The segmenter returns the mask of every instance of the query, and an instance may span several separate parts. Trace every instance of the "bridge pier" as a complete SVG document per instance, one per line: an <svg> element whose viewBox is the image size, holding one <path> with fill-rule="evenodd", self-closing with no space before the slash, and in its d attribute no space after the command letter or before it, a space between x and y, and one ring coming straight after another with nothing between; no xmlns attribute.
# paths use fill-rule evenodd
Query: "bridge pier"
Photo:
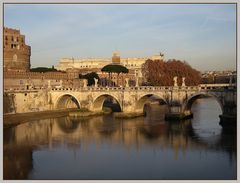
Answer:
<svg viewBox="0 0 240 183"><path fill-rule="evenodd" d="M165 114L165 120L169 121L174 120L178 120L189 119L193 117L193 115L191 111L189 110L183 110L183 109L182 105L177 105L179 106L170 106L169 108L169 112Z"/></svg>
<svg viewBox="0 0 240 183"><path fill-rule="evenodd" d="M223 113L224 114L220 115L219 114L220 120L219 124L223 127L225 128L225 127L229 128L227 127L234 127L235 130L237 126L237 115L236 110L237 112L236 104L233 102L225 102L224 106L223 107Z"/></svg>

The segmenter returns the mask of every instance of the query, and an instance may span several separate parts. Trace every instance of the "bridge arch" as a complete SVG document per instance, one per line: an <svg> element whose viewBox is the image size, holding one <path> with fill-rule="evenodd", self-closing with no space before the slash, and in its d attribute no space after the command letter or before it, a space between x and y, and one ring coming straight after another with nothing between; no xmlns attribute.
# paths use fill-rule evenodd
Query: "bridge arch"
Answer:
<svg viewBox="0 0 240 183"><path fill-rule="evenodd" d="M149 93L150 94L145 94L140 97L137 101L135 105L135 111L139 112L143 112L144 108L144 106L149 100L150 102L150 97L154 97L158 100L159 100L165 104L168 104L167 100L162 97L159 97L161 96L155 94Z"/></svg>
<svg viewBox="0 0 240 183"><path fill-rule="evenodd" d="M183 109L184 111L191 110L191 107L192 105L197 99L202 98L207 98L209 97L215 99L219 105L221 109L222 113L223 111L223 105L221 101L218 96L214 95L216 94L209 93L205 93L201 92L202 93L197 93L189 97L185 102L183 106Z"/></svg>
<svg viewBox="0 0 240 183"><path fill-rule="evenodd" d="M102 111L103 105L106 99L109 97L113 98L119 105L120 107L121 112L122 110L122 105L117 97L111 94L104 94L100 95L94 99L93 104L93 110L96 111Z"/></svg>
<svg viewBox="0 0 240 183"><path fill-rule="evenodd" d="M67 94L64 94L58 97L55 104L55 109L59 109L74 108L79 108L79 109L81 108L80 103L77 98L77 97L71 94L65 93Z"/></svg>

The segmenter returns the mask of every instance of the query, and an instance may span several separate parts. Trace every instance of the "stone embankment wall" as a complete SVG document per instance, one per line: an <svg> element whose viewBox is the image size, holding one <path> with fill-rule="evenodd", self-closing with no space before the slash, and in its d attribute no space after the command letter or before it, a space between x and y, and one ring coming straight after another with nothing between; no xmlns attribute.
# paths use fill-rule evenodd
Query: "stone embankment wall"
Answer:
<svg viewBox="0 0 240 183"><path fill-rule="evenodd" d="M14 113L15 111L14 103L14 99L12 95L9 95L9 96L5 94L3 96L3 113Z"/></svg>
<svg viewBox="0 0 240 183"><path fill-rule="evenodd" d="M51 102L49 95L46 90L38 90L40 91L22 92L14 93L10 93L4 94L3 109L4 107L4 114L9 113L19 113L30 112L43 111L51 109Z"/></svg>

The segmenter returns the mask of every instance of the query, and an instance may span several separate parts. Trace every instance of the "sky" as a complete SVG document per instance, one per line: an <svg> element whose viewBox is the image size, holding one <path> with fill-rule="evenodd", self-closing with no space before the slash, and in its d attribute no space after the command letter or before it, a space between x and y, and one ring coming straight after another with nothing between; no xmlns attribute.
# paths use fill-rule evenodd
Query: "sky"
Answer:
<svg viewBox="0 0 240 183"><path fill-rule="evenodd" d="M20 29L21 34L26 35L26 42L31 48L31 67L38 67L40 66L47 67L58 64L61 58L111 58L113 52L117 50L122 58L133 57L149 57L156 55L160 52L164 53L166 59L175 59L187 61L192 67L201 71L214 70L232 70L236 68L236 4L4 4L4 26L9 28Z"/></svg>

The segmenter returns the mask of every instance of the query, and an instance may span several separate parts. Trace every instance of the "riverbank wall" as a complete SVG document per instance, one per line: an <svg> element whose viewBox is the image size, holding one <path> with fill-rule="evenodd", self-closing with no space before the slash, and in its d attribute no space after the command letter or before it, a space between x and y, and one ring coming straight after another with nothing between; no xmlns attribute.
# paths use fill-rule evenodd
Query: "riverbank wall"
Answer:
<svg viewBox="0 0 240 183"><path fill-rule="evenodd" d="M52 110L33 112L20 113L8 114L4 114L3 117L3 124L4 128L6 128L17 125L23 123L27 122L41 119L52 118L61 117L69 115L69 112L73 112L77 110L78 109L65 109L63 110Z"/></svg>

